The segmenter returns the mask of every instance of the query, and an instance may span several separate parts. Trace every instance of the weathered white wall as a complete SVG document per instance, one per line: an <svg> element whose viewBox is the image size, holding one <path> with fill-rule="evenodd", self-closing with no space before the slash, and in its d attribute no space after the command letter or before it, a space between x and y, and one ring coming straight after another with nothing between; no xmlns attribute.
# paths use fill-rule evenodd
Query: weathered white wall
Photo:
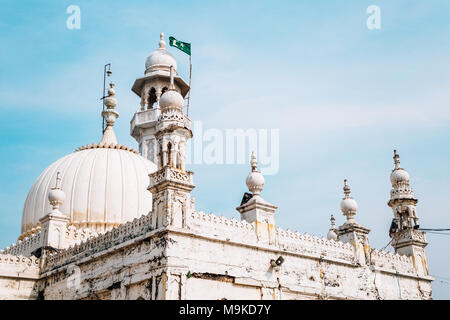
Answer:
<svg viewBox="0 0 450 320"><path fill-rule="evenodd" d="M352 245L274 228L275 235L260 239L256 224L195 212L189 216L184 227L170 227L153 230L150 214L48 258L47 267L39 283L44 299L234 299L250 298L257 299L431 299L431 277L418 277L411 258L371 249L367 264L362 264ZM77 288L69 283L74 274L75 266L79 268L80 284ZM270 266L270 260L276 259L281 255L285 260L279 270Z"/></svg>
<svg viewBox="0 0 450 320"><path fill-rule="evenodd" d="M0 300L7 300L32 299L37 299L38 293L36 289L36 283L39 276L39 260L34 257L15 256L4 254L0 254Z"/></svg>

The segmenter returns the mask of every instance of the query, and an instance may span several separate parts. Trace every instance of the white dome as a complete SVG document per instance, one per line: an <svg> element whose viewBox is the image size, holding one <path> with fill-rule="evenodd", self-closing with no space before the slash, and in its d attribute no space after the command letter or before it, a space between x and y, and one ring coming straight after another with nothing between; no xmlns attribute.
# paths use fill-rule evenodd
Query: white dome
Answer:
<svg viewBox="0 0 450 320"><path fill-rule="evenodd" d="M410 178L408 172L405 170L401 168L397 169L396 169L392 172L390 178L392 186L393 185L403 182L405 183L409 183Z"/></svg>
<svg viewBox="0 0 450 320"><path fill-rule="evenodd" d="M353 198L344 198L341 202L341 210L344 214L347 212L356 212L358 208L358 206L356 202Z"/></svg>
<svg viewBox="0 0 450 320"><path fill-rule="evenodd" d="M70 217L70 222L76 226L93 229L99 233L138 217L151 211L152 205L152 195L147 189L149 181L148 174L156 171L156 165L132 151L118 145L111 145L111 148L94 146L85 147L56 161L45 170L36 181L27 196L23 211L22 222L22 234L37 226L40 219L52 210L47 196L59 199L61 195L50 191L55 185L57 172L60 172L61 184L61 189L65 194L65 200L59 208L60 212Z"/></svg>
<svg viewBox="0 0 450 320"><path fill-rule="evenodd" d="M161 108L174 107L178 107L178 108L182 109L184 104L184 100L180 93L174 90L168 90L161 96L159 104Z"/></svg>
<svg viewBox="0 0 450 320"><path fill-rule="evenodd" d="M145 64L146 71L152 71L148 69L152 68L153 69L158 67L162 67L165 69L167 69L171 67L169 66L173 66L174 70L177 70L177 63L175 59L171 53L165 49L160 48L151 53L147 58Z"/></svg>

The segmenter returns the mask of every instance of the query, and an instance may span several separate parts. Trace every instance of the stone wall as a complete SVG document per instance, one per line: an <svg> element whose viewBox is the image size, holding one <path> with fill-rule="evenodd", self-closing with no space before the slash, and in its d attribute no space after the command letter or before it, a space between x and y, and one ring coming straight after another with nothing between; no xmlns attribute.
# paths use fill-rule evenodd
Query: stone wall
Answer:
<svg viewBox="0 0 450 320"><path fill-rule="evenodd" d="M6 254L0 254L0 300L38 299L38 293L36 289L36 283L39 276L39 259L32 257L17 256Z"/></svg>
<svg viewBox="0 0 450 320"><path fill-rule="evenodd" d="M278 228L274 228L274 241L258 238L256 224L194 211L187 218L183 228L171 226L152 230L151 215L147 215L112 230L48 257L40 285L41 295L46 299L215 299L253 298L259 299L431 299L431 277L418 277L410 257L372 249L366 264L361 264L352 245ZM281 255L285 262L279 267L271 266L271 260L275 260ZM76 285L74 278L80 279Z"/></svg>

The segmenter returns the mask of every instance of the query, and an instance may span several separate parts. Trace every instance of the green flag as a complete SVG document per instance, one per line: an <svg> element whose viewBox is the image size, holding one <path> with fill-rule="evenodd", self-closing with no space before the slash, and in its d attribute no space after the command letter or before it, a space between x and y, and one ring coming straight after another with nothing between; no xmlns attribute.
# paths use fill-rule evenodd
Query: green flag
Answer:
<svg viewBox="0 0 450 320"><path fill-rule="evenodd" d="M190 56L191 54L191 44L189 43L184 42L176 40L173 36L169 37L169 42L170 46L175 47L179 49L184 52Z"/></svg>

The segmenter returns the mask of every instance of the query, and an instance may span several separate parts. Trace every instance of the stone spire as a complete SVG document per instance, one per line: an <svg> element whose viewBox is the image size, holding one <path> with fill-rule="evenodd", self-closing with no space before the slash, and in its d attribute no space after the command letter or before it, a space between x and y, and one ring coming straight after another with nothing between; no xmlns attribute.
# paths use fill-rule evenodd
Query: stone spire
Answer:
<svg viewBox="0 0 450 320"><path fill-rule="evenodd" d="M338 238L338 236L336 232L335 223L335 219L333 215L332 214L330 219L331 227L327 235L327 239L330 240L337 240Z"/></svg>
<svg viewBox="0 0 450 320"><path fill-rule="evenodd" d="M250 164L251 166L251 171L247 177L246 182L246 184L250 192L252 192L253 196L259 196L261 192L265 182L264 177L261 173L257 168L258 163L255 155L252 151Z"/></svg>
<svg viewBox="0 0 450 320"><path fill-rule="evenodd" d="M371 230L356 222L354 218L358 208L356 201L350 196L351 192L347 179L344 179L344 185L343 189L344 193L344 198L342 198L340 206L343 214L347 218L346 222L337 229L338 239L343 242L352 244L355 248L355 255L359 264L370 264L370 251L368 235Z"/></svg>
<svg viewBox="0 0 450 320"><path fill-rule="evenodd" d="M344 193L344 197L341 202L341 210L344 216L348 217L347 218L346 224L352 224L357 222L354 219L355 216L358 208L358 206L355 200L350 196L351 190L350 192L350 187L348 184L348 180L344 178L344 188L343 186Z"/></svg>
<svg viewBox="0 0 450 320"><path fill-rule="evenodd" d="M251 171L248 175L246 180L246 184L250 192L252 192L252 196L249 200L235 209L241 214L241 219L251 223L256 222L256 231L258 240L263 242L274 243L275 239L275 220L274 216L277 206L271 204L264 200L260 195L265 182L264 177L258 170L257 166L258 164L254 152L252 152L250 161Z"/></svg>
<svg viewBox="0 0 450 320"><path fill-rule="evenodd" d="M112 81L108 90L108 95L105 99L105 105L107 108L102 112L102 116L105 120L106 124L106 128L102 138L99 145L106 145L117 144L117 140L113 128L115 121L119 116L119 113L115 109L118 103L115 97L114 83Z"/></svg>
<svg viewBox="0 0 450 320"><path fill-rule="evenodd" d="M392 245L397 253L415 257L413 261L418 274L423 275L428 275L428 269L425 254L425 248L428 242L425 237L425 232L419 230L418 217L416 206L419 200L415 197L413 189L410 186L410 177L407 171L400 167L399 154L394 149L394 168L391 173L390 178L392 187L388 204L392 209L394 217L392 225L398 228L391 230L390 234L392 238Z"/></svg>
<svg viewBox="0 0 450 320"><path fill-rule="evenodd" d="M59 210L59 208L63 203L65 199L65 193L61 190L60 183L61 183L60 172L57 172L57 175L55 185L50 191L48 195L48 199L52 207L52 212L61 214Z"/></svg>

